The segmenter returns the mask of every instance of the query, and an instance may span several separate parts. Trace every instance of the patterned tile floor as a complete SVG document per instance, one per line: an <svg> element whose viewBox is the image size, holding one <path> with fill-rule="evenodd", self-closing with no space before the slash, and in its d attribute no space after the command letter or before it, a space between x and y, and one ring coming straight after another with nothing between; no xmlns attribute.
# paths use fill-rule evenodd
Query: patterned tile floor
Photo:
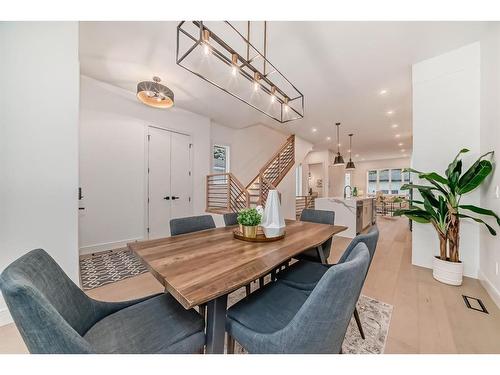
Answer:
<svg viewBox="0 0 500 375"><path fill-rule="evenodd" d="M80 271L82 286L83 290L88 290L131 277L147 272L147 268L143 264L140 259L133 254L128 249L124 248L122 249L112 250L98 253L86 256L80 258Z"/></svg>

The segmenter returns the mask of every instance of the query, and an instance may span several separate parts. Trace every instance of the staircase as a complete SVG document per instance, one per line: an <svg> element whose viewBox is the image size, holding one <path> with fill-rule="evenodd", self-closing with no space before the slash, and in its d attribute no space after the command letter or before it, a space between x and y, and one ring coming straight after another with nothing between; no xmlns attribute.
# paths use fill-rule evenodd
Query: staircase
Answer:
<svg viewBox="0 0 500 375"><path fill-rule="evenodd" d="M206 187L207 194L206 198L206 211L212 213L216 213L220 214L232 212L237 212L243 208L254 207L258 205L265 205L269 191L275 189L293 166L295 163L295 136L292 134L267 163L261 168L259 172L246 187L231 173L213 174L207 176Z"/></svg>

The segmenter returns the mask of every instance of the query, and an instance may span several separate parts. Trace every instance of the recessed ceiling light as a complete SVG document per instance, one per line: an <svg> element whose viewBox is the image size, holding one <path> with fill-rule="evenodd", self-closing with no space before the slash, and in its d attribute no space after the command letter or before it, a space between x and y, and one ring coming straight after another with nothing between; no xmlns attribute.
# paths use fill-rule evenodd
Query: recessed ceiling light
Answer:
<svg viewBox="0 0 500 375"><path fill-rule="evenodd" d="M403 143L401 142L397 144L399 145L397 146L403 146Z"/></svg>
<svg viewBox="0 0 500 375"><path fill-rule="evenodd" d="M395 137L396 138L400 138L400 134L396 134Z"/></svg>
<svg viewBox="0 0 500 375"><path fill-rule="evenodd" d="M338 147L341 147L341 145L342 144L338 143Z"/></svg>
<svg viewBox="0 0 500 375"><path fill-rule="evenodd" d="M312 132L316 132L318 130L316 128L312 128Z"/></svg>
<svg viewBox="0 0 500 375"><path fill-rule="evenodd" d="M390 116L394 114L394 111L393 110L389 110L385 113L389 116Z"/></svg>
<svg viewBox="0 0 500 375"><path fill-rule="evenodd" d="M331 140L331 137L327 136L329 137L326 137L326 140L329 141Z"/></svg>
<svg viewBox="0 0 500 375"><path fill-rule="evenodd" d="M381 95L382 96L387 94L387 90L383 89L379 91L379 95Z"/></svg>
<svg viewBox="0 0 500 375"><path fill-rule="evenodd" d="M392 128L396 128L400 125L396 124L392 124L391 126Z"/></svg>

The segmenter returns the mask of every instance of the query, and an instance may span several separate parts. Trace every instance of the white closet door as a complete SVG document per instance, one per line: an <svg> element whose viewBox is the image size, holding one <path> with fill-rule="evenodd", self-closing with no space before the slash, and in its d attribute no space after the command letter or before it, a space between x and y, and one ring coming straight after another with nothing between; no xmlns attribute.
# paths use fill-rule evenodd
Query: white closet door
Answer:
<svg viewBox="0 0 500 375"><path fill-rule="evenodd" d="M192 215L192 187L190 151L190 137L177 133L172 133L171 162L171 192L172 196L171 205L171 218L185 217Z"/></svg>
<svg viewBox="0 0 500 375"><path fill-rule="evenodd" d="M192 186L190 172L190 137L188 136L152 127L149 127L148 152L148 191L149 239L165 237L170 235L169 223L171 218L192 215L192 209L191 196Z"/></svg>
<svg viewBox="0 0 500 375"><path fill-rule="evenodd" d="M155 238L164 237L169 235L169 225L171 206L170 201L171 191L170 186L171 170L170 166L171 144L171 132L149 127L149 164L148 182L149 190L149 238Z"/></svg>

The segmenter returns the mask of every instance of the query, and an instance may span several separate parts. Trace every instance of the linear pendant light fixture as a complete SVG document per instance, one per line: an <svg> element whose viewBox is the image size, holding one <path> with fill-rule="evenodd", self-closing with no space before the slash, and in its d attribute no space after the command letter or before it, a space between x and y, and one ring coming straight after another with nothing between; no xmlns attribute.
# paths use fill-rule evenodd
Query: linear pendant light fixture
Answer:
<svg viewBox="0 0 500 375"><path fill-rule="evenodd" d="M304 114L304 96L267 58L267 22L264 21L263 39L263 50L262 54L250 41L250 33L251 29L250 20L246 24L246 38L231 22L199 21L181 21L177 28L177 47L176 62L180 66L273 119L281 123L303 118Z"/></svg>
<svg viewBox="0 0 500 375"><path fill-rule="evenodd" d="M341 154L340 153L340 145L339 134L340 122L335 124L337 127L337 143L338 151L336 156L335 156L333 165L336 166L341 166L345 164L344 160Z"/></svg>
<svg viewBox="0 0 500 375"><path fill-rule="evenodd" d="M353 161L352 160L352 139L353 133L349 134L350 140L349 156L349 160L347 164L345 169L348 170L353 170L355 169L355 165Z"/></svg>

